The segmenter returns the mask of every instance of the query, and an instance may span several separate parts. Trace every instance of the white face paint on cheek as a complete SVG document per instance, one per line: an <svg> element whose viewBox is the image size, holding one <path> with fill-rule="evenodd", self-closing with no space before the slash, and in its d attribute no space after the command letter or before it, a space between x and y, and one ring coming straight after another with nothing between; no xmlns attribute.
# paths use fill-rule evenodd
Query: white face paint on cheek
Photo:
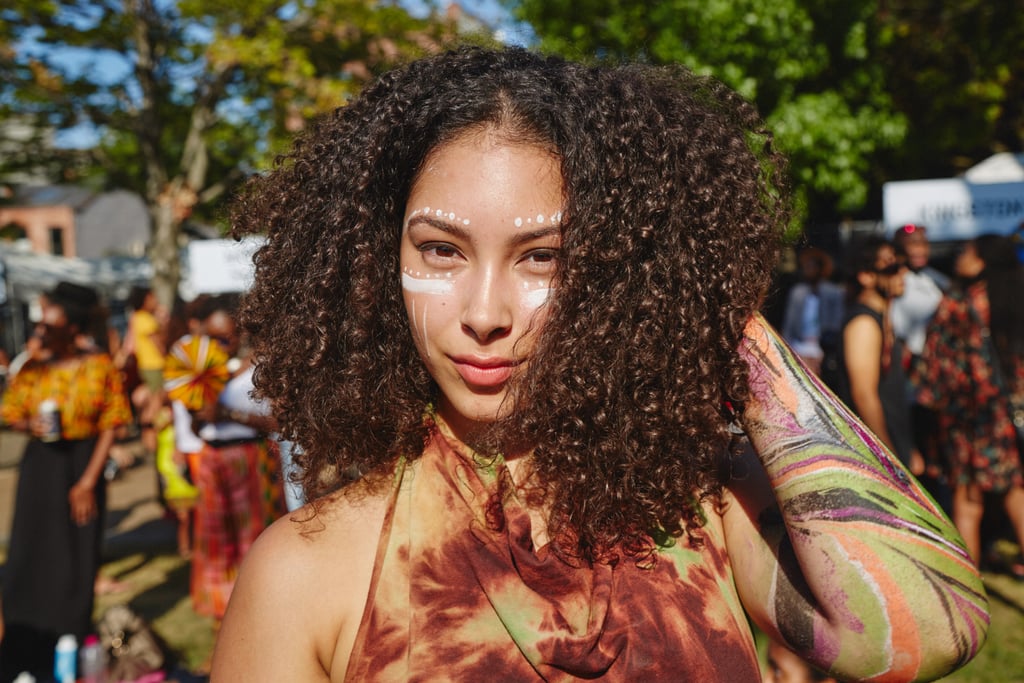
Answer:
<svg viewBox="0 0 1024 683"><path fill-rule="evenodd" d="M539 308L548 302L553 288L540 288L526 291L523 296L523 306L532 310Z"/></svg>
<svg viewBox="0 0 1024 683"><path fill-rule="evenodd" d="M454 283L451 279L438 277L432 278L417 278L403 271L402 276L402 288L408 292L422 294L445 295L451 295L454 291Z"/></svg>
<svg viewBox="0 0 1024 683"><path fill-rule="evenodd" d="M422 308L422 316L417 318L417 300L420 296L411 296L409 316L414 335L419 339L421 346L427 358L431 358L430 347L428 342L427 327L428 309L435 297L447 298L455 293L455 280L447 273L424 277L424 274L407 269L403 269L401 276L403 289L410 295L426 295L426 299L420 301Z"/></svg>

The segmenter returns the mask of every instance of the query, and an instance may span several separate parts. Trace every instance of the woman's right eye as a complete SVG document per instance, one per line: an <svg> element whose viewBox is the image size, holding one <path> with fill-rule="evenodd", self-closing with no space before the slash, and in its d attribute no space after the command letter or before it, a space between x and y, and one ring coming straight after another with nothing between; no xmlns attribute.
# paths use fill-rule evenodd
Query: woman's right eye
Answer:
<svg viewBox="0 0 1024 683"><path fill-rule="evenodd" d="M437 262L447 262L459 256L458 250L453 245L442 243L425 243L419 247L419 251L423 254L425 260Z"/></svg>

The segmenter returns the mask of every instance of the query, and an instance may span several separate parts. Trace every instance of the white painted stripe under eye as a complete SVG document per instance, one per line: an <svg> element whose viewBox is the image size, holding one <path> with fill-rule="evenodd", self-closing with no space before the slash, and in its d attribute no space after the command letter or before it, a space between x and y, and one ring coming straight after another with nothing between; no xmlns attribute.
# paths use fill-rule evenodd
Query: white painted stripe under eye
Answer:
<svg viewBox="0 0 1024 683"><path fill-rule="evenodd" d="M423 279L415 278L405 273L402 273L402 287L407 291L417 293L445 295L450 294L454 291L454 282L449 279Z"/></svg>
<svg viewBox="0 0 1024 683"><path fill-rule="evenodd" d="M551 292L551 288L543 288L525 292L524 299L526 305L531 308L538 308L543 305L548 301Z"/></svg>

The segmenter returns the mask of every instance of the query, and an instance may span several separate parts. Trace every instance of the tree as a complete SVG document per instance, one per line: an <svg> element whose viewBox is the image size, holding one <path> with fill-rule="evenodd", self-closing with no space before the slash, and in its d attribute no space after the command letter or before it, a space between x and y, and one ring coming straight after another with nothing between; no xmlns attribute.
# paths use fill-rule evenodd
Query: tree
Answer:
<svg viewBox="0 0 1024 683"><path fill-rule="evenodd" d="M101 142L84 163L46 144L44 134L22 142L22 161L39 166L47 159L52 174L88 176L101 172L98 182L138 190L150 207L153 229L150 254L154 269L153 288L165 304L172 300L179 281L179 235L182 222L193 213L216 217L229 190L283 148L284 141L312 116L340 105L377 73L397 62L435 50L455 37L455 22L433 16L419 20L397 5L364 0L82 0L11 0L0 13L0 106L5 119L14 118L46 133L84 124L100 132Z"/></svg>
<svg viewBox="0 0 1024 683"><path fill-rule="evenodd" d="M884 88L884 68L876 59L878 49L872 38L875 0L835 3L824 0L780 0L769 4L754 0L660 0L644 3L621 0L522 0L513 6L517 17L530 23L540 37L540 48L584 58L639 59L655 64L682 63L699 73L714 75L753 102L764 115L780 146L790 157L798 198L812 216L854 212L865 206L871 181L873 159L879 151L896 147L903 138L907 125Z"/></svg>
<svg viewBox="0 0 1024 683"><path fill-rule="evenodd" d="M990 2L983 0L962 0L953 4L936 0L880 0L878 19L882 58L888 66L886 76L897 107L907 116L910 128L901 154L889 161L890 173L896 178L943 177L959 172L994 152L1024 150L1024 31L1024 1Z"/></svg>

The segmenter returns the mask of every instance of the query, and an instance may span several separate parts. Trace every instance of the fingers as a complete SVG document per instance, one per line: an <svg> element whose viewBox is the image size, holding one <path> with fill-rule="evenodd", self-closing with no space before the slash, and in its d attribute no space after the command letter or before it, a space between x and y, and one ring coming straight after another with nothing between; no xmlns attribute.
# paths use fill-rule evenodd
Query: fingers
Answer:
<svg viewBox="0 0 1024 683"><path fill-rule="evenodd" d="M79 526L83 526L91 521L96 514L96 507L95 500L91 492L85 493L73 490L69 495L69 499L72 521Z"/></svg>

